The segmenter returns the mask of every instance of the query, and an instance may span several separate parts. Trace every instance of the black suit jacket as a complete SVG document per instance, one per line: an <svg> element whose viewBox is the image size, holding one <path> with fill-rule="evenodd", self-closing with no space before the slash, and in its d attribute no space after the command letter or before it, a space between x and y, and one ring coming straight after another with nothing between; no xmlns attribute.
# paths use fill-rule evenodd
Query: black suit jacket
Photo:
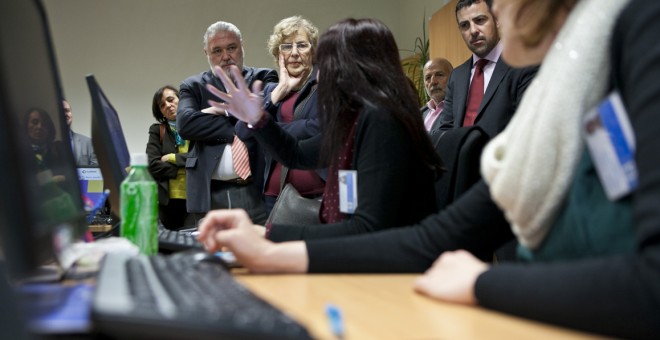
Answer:
<svg viewBox="0 0 660 340"><path fill-rule="evenodd" d="M222 101L206 89L206 84L212 84L221 91L225 91L225 87L219 79L212 74L210 70L200 74L192 76L183 81L180 87L180 98L177 113L177 129L182 138L190 140L189 156L186 162L187 179L186 177L187 204L188 212L195 213L204 213L210 209L210 183L212 174L222 156L226 144L232 143L234 134L235 118L201 112L202 109L209 107L208 100ZM252 176L257 187L261 187L264 167L263 154L254 140L245 142L249 153ZM251 87L252 83L257 80L267 83L279 81L277 74L273 69L244 67L242 74L247 84Z"/></svg>
<svg viewBox="0 0 660 340"><path fill-rule="evenodd" d="M441 124L441 120L440 116L442 116L444 109L443 110L440 114L440 115L434 122L429 133L440 128ZM431 112L429 111L431 111L427 105L424 105L424 106L420 108L420 112L422 115L422 120L425 120L427 115Z"/></svg>
<svg viewBox="0 0 660 340"><path fill-rule="evenodd" d="M487 87L474 124L480 126L491 138L501 132L508 123L518 106L525 90L537 72L538 67L533 67L517 69L509 66L500 58L497 63ZM471 77L472 57L452 71L448 82L444 109L439 119L441 120L439 130L446 130L462 126L465 114ZM442 132L432 130L432 135Z"/></svg>

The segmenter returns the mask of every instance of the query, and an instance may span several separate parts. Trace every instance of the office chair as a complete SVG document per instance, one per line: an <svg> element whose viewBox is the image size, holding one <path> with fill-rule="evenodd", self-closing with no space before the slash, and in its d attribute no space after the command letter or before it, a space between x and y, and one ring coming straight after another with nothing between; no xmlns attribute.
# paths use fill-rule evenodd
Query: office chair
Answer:
<svg viewBox="0 0 660 340"><path fill-rule="evenodd" d="M436 134L431 134L431 138L436 151L444 163L445 173L435 182L436 198L439 212L449 205L459 197L481 178L480 173L480 155L489 138L485 131L481 128L477 126L472 126L452 129Z"/></svg>

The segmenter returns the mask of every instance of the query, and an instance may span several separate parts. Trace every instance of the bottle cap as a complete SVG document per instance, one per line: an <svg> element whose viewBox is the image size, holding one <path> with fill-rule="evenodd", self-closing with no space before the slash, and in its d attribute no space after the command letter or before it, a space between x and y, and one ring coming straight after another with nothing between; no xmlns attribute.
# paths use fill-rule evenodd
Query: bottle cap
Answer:
<svg viewBox="0 0 660 340"><path fill-rule="evenodd" d="M147 161L147 157L146 153L132 153L130 159L130 165L133 166L145 166L149 163Z"/></svg>

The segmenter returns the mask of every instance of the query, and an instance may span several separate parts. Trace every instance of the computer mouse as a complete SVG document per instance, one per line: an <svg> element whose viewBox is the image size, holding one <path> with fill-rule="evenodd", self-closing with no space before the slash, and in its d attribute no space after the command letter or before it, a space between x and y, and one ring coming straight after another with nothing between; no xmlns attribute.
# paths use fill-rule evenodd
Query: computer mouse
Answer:
<svg viewBox="0 0 660 340"><path fill-rule="evenodd" d="M240 267L236 261L232 253L228 252L219 252L211 253L204 251L199 251L192 255L194 259L198 262L206 262L213 263L221 265L228 270L233 268Z"/></svg>

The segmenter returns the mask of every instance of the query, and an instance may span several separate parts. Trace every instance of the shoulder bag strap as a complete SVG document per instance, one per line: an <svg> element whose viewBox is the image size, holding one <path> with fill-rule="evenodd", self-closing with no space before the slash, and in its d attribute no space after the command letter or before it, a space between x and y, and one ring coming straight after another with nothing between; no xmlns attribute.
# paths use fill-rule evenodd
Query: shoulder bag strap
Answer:
<svg viewBox="0 0 660 340"><path fill-rule="evenodd" d="M166 127L164 123L161 123L160 126L160 143L162 146Z"/></svg>

